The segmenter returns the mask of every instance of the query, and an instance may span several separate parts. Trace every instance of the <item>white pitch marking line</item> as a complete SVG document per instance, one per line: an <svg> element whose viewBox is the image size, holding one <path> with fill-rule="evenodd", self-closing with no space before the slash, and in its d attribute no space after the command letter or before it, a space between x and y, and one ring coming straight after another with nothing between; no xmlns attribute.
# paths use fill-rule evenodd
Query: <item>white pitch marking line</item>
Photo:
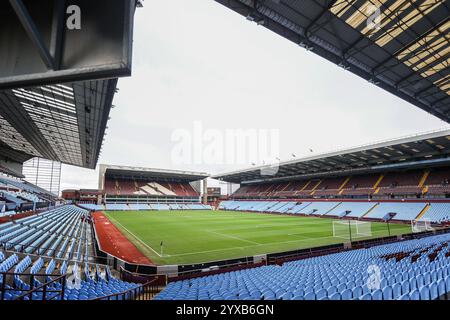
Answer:
<svg viewBox="0 0 450 320"><path fill-rule="evenodd" d="M316 238L311 238L303 236L306 239L300 239L287 241L279 242L272 242L261 244L252 245L246 246L233 247L221 249L209 250L205 251L201 251L186 253L171 255L171 257L176 257L190 255L206 253L222 251L227 251L237 249L251 248L252 247L262 246L274 244L289 243L307 241L314 239L334 238L336 237L331 236Z"/></svg>
<svg viewBox="0 0 450 320"><path fill-rule="evenodd" d="M222 236L234 239L245 242L251 243L257 245L261 245L260 243L249 240L243 239L235 236L224 234L218 232L207 230L205 230L206 232Z"/></svg>
<svg viewBox="0 0 450 320"><path fill-rule="evenodd" d="M109 218L116 222L118 224L123 228L129 233L138 241L143 245L152 251L157 255L160 257L163 257L160 254L151 247L144 242L138 237L119 222L115 219L110 216ZM164 255L164 257L167 257L169 255Z"/></svg>

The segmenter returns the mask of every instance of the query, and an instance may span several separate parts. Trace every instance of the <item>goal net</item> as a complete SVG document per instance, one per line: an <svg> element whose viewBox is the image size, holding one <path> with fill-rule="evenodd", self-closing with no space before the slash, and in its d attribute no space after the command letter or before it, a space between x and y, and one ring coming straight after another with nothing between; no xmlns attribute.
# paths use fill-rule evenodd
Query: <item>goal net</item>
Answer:
<svg viewBox="0 0 450 320"><path fill-rule="evenodd" d="M345 221L333 221L333 236L339 238L347 239L347 240L359 238L370 237L372 236L371 222L350 220Z"/></svg>
<svg viewBox="0 0 450 320"><path fill-rule="evenodd" d="M413 220L411 222L411 228L413 233L423 232L427 231L431 231L434 230L431 225L431 222L428 220L421 220L417 221Z"/></svg>

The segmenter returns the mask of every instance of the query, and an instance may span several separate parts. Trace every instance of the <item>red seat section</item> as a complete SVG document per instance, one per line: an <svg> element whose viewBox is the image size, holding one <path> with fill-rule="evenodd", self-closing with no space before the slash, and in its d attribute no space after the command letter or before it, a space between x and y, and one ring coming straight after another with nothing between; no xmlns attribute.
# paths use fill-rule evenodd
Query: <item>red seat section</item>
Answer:
<svg viewBox="0 0 450 320"><path fill-rule="evenodd" d="M139 181L131 179L105 179L105 183L104 190L107 195L117 195L124 196L131 195L158 196L165 196L194 197L198 197L199 193L187 182L145 181Z"/></svg>
<svg viewBox="0 0 450 320"><path fill-rule="evenodd" d="M329 178L322 181L319 185L314 193L315 196L324 196L335 195L339 195L341 188L348 179L347 177L339 177L335 178Z"/></svg>
<svg viewBox="0 0 450 320"><path fill-rule="evenodd" d="M374 187L379 179L381 174L373 174L371 175L359 175L351 176L349 180L346 184L341 194L344 195L348 195L367 196L372 195L374 191Z"/></svg>
<svg viewBox="0 0 450 320"><path fill-rule="evenodd" d="M241 185L240 187L231 197L237 199L253 198L256 199L279 198L301 199L310 198L363 198L367 197L380 198L417 198L450 195L450 167L442 167L440 168L420 169L397 171L392 171L376 172L369 174L363 174L339 176L328 178L318 178L268 183L268 182Z"/></svg>
<svg viewBox="0 0 450 320"><path fill-rule="evenodd" d="M309 182L307 181L292 181L284 184L284 187L279 191L277 191L275 195L280 196L293 196L300 190Z"/></svg>
<svg viewBox="0 0 450 320"><path fill-rule="evenodd" d="M419 185L420 181L424 174L424 170L415 170L413 171L397 172L393 172L387 173L381 181L379 185L380 189L377 194L380 195L393 195L397 194L402 195L419 195L422 193L422 189Z"/></svg>
<svg viewBox="0 0 450 320"><path fill-rule="evenodd" d="M117 194L115 186L115 180L104 179L106 180L105 181L104 190L106 194L117 195Z"/></svg>
<svg viewBox="0 0 450 320"><path fill-rule="evenodd" d="M312 193L312 192L318 188L322 181L321 179L314 179L305 183L301 189L295 192L295 196L296 195L300 197L309 197Z"/></svg>
<svg viewBox="0 0 450 320"><path fill-rule="evenodd" d="M137 191L136 189L135 182L132 180L117 180L120 187L120 194L124 195L129 194L133 194Z"/></svg>
<svg viewBox="0 0 450 320"><path fill-rule="evenodd" d="M446 167L447 168L439 168L431 169L429 174L427 178L424 183L426 190L427 194L446 195L450 195L450 168Z"/></svg>

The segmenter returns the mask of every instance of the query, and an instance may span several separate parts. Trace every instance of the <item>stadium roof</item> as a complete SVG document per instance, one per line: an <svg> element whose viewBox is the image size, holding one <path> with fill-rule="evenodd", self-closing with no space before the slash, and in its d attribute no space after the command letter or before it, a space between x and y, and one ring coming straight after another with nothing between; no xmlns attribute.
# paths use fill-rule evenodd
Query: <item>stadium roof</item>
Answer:
<svg viewBox="0 0 450 320"><path fill-rule="evenodd" d="M105 176L111 178L118 178L116 179L124 178L143 179L141 178L169 181L183 181L188 182L197 181L209 177L209 174L205 173L176 170L161 169L126 166L120 166L100 164L100 176Z"/></svg>
<svg viewBox="0 0 450 320"><path fill-rule="evenodd" d="M33 157L40 157L78 166L95 168L99 155L117 83L117 79L80 82L33 87L10 89L0 91L0 153L18 162L23 162Z"/></svg>
<svg viewBox="0 0 450 320"><path fill-rule="evenodd" d="M96 1L82 0L76 2L82 13L82 26L75 31L66 26L66 7L71 4L57 0L34 1L30 0L0 2L0 156L6 159L21 163L33 157L40 157L82 167L95 168L98 160L117 83L117 77L131 75L131 60L133 24L135 8L143 5L139 0L101 0ZM102 14L107 6L108 14Z"/></svg>
<svg viewBox="0 0 450 320"><path fill-rule="evenodd" d="M5 167L1 165L0 166L0 173L1 173L18 178L24 179L25 177L22 173L15 171L9 168Z"/></svg>
<svg viewBox="0 0 450 320"><path fill-rule="evenodd" d="M369 172L405 169L428 166L437 166L450 163L450 129L432 132L363 146L316 155L275 164L256 167L213 176L216 179L234 183L254 183L266 181L281 181L347 174L365 173Z"/></svg>
<svg viewBox="0 0 450 320"><path fill-rule="evenodd" d="M450 11L449 0L300 0L215 0L242 15L334 63L432 114L447 122L450 120L450 76L449 71Z"/></svg>

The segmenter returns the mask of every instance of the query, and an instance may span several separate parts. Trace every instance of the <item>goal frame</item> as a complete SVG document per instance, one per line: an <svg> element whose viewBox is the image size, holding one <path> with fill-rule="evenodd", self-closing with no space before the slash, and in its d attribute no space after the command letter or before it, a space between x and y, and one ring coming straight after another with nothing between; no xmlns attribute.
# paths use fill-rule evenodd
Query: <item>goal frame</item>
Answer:
<svg viewBox="0 0 450 320"><path fill-rule="evenodd" d="M333 237L346 239L351 241L354 239L366 237L371 237L372 235L371 222L367 221L351 220L333 220ZM337 229L338 224L342 229L340 230L345 230L343 235L338 234ZM366 226L369 228L363 229L362 227Z"/></svg>
<svg viewBox="0 0 450 320"><path fill-rule="evenodd" d="M411 229L412 233L417 233L429 231L433 231L434 229L431 225L431 221L429 220L411 220ZM423 228L420 228L420 226L423 226Z"/></svg>

